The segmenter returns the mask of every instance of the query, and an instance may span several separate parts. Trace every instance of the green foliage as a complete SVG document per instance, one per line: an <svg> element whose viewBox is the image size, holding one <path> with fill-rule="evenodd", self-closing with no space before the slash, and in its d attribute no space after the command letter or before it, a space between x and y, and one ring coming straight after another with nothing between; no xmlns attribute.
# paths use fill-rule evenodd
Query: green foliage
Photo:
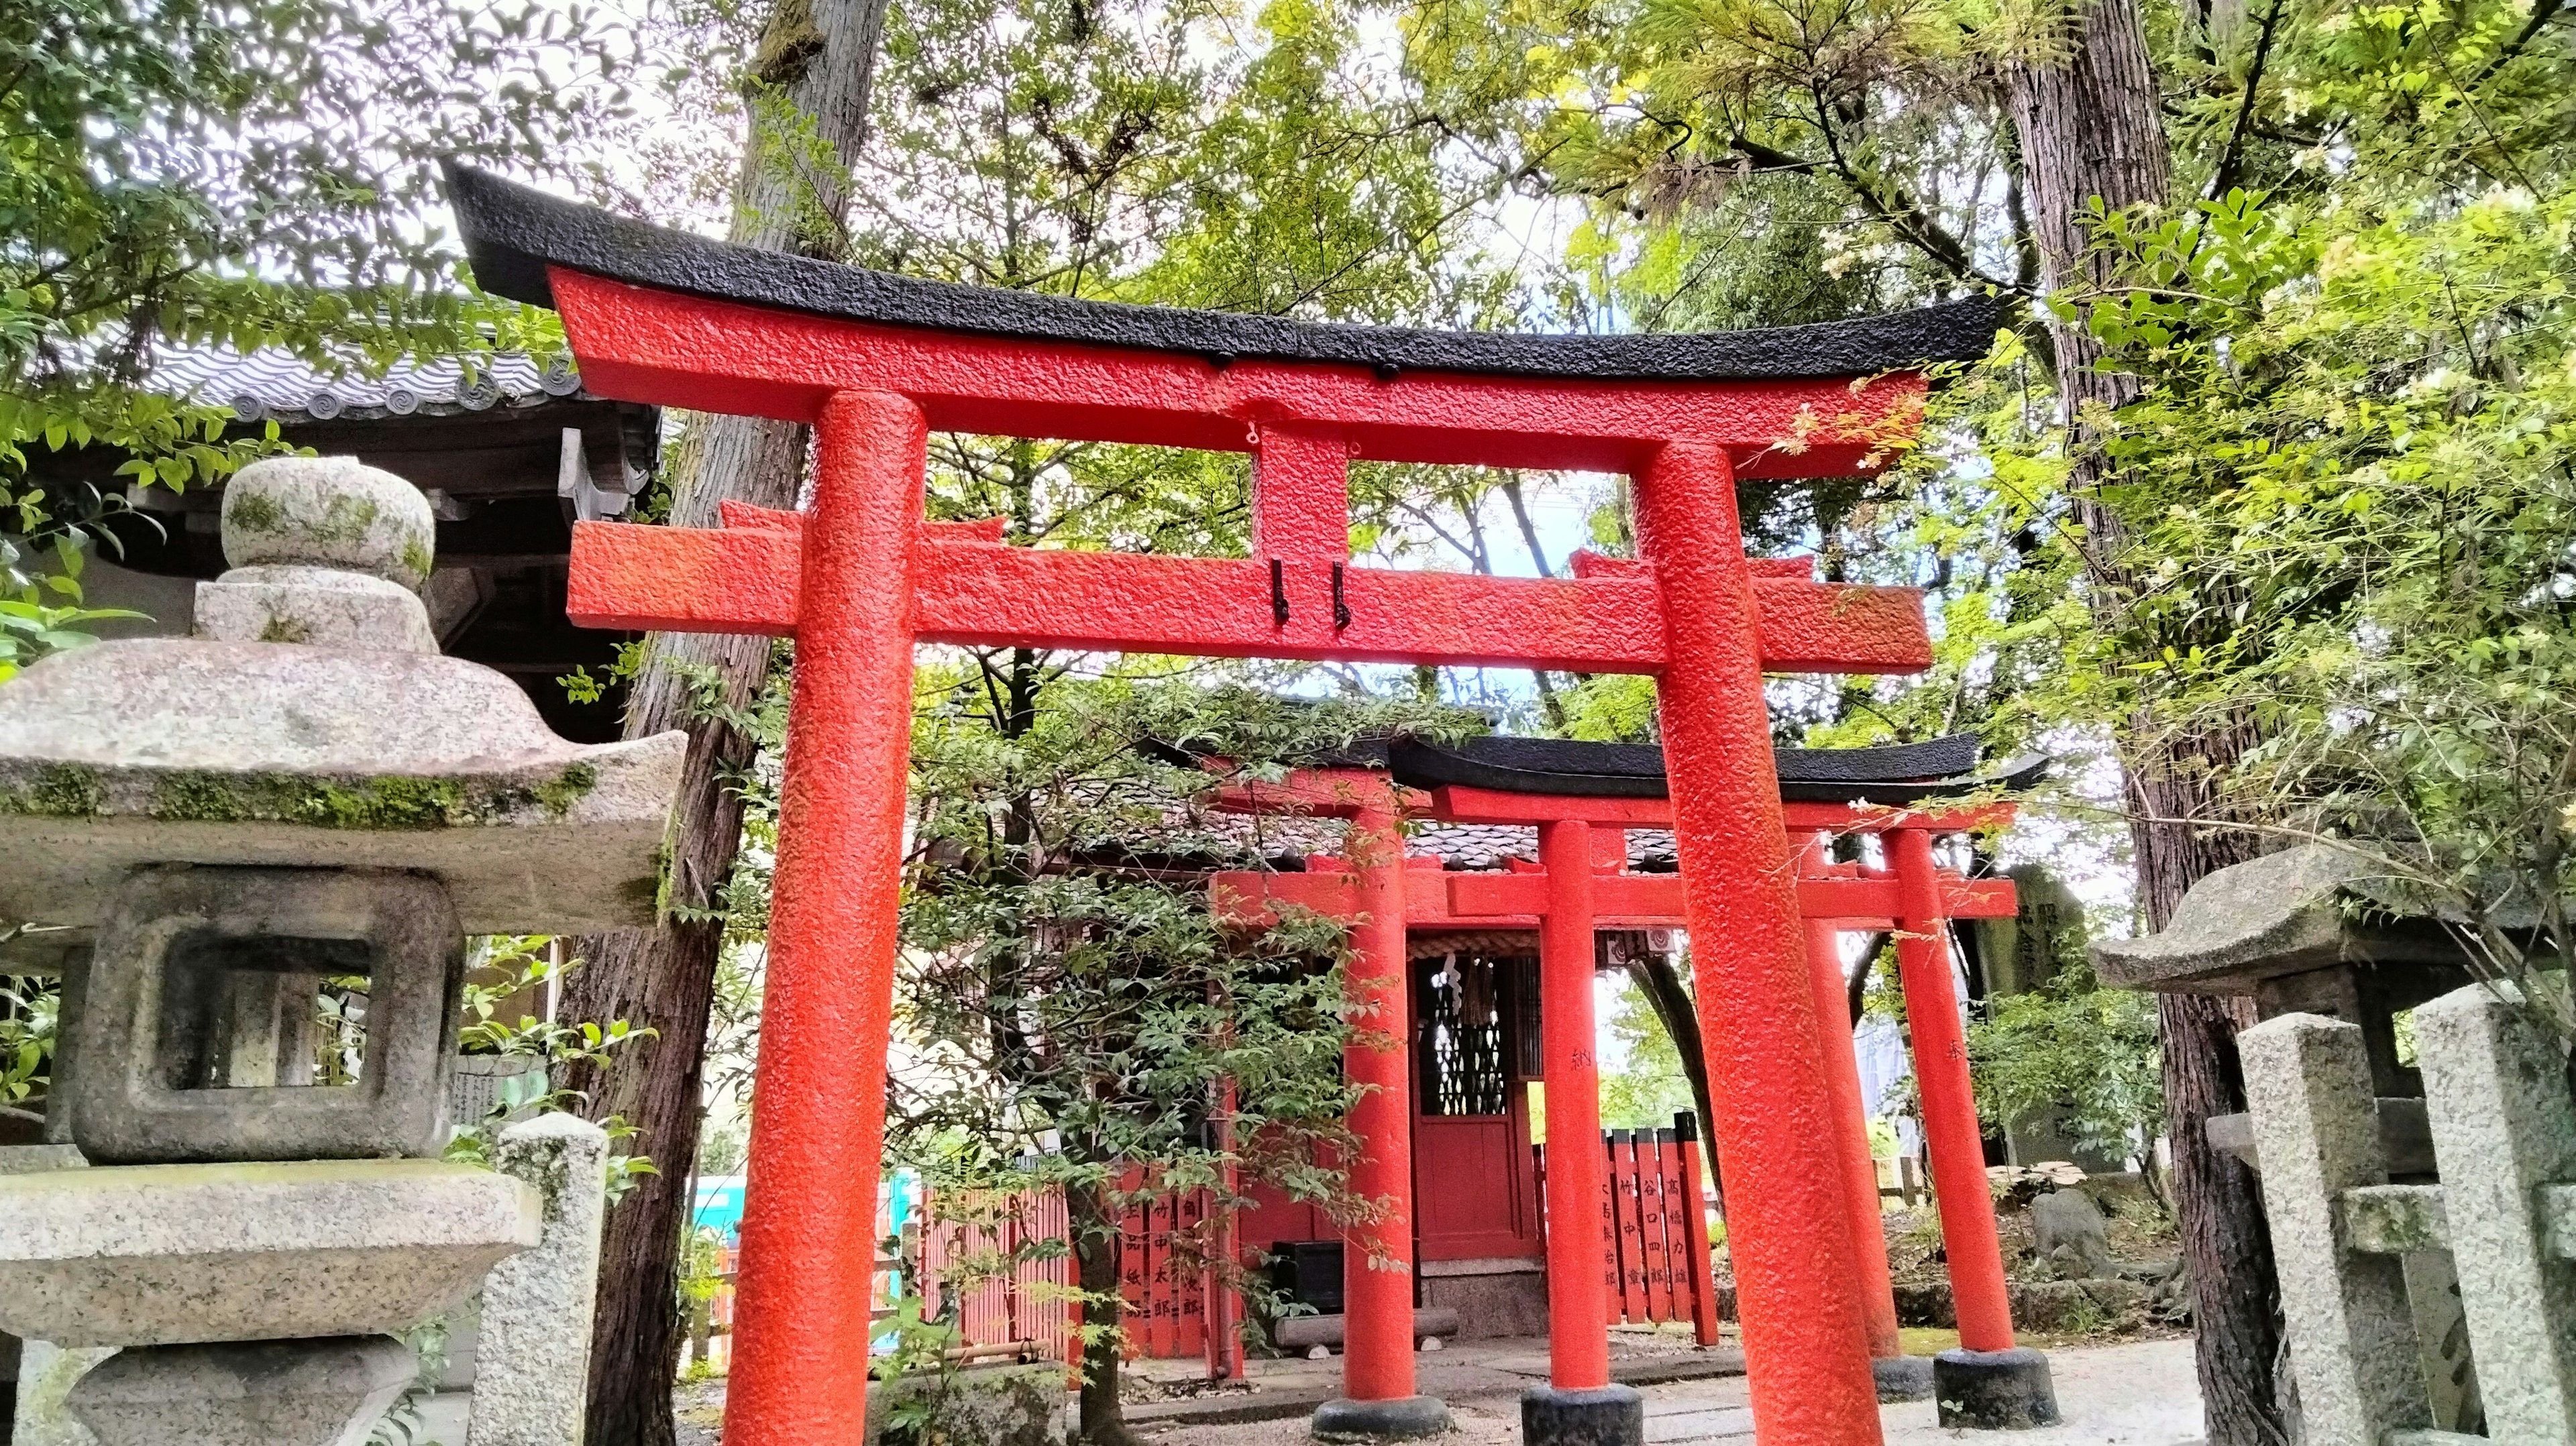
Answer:
<svg viewBox="0 0 2576 1446"><path fill-rule="evenodd" d="M578 1092L554 1087L552 1073L572 1064L604 1065L625 1045L657 1035L655 1029L634 1029L623 1019L604 1025L589 1021L563 1022L523 1013L513 1020L499 1012L506 1002L562 980L582 961L555 962L552 936L481 936L474 941L463 1005L468 1021L459 1032L462 1051L466 1054L531 1058L545 1062L543 1068L501 1077L494 1103L481 1120L455 1122L445 1158L488 1164L507 1123L531 1113L577 1111L584 1101ZM607 1197L612 1205L644 1175L659 1173L651 1159L630 1149L638 1132L619 1116L600 1122L611 1142Z"/></svg>
<svg viewBox="0 0 2576 1446"><path fill-rule="evenodd" d="M0 976L0 1111L23 1116L37 1113L29 1107L42 1105L50 1086L50 1075L59 1027L60 995L58 980L29 976Z"/></svg>
<svg viewBox="0 0 2576 1446"><path fill-rule="evenodd" d="M1987 1001L1983 1017L1970 1020L1968 1042L1978 1111L1988 1126L1998 1128L2033 1117L2051 1117L2071 1141L2108 1159L2133 1159L2144 1174L2154 1175L2153 1146L2165 1124L2154 998L2132 991L2099 988L2080 956L2070 959L2039 989Z"/></svg>
<svg viewBox="0 0 2576 1446"><path fill-rule="evenodd" d="M251 458L281 450L275 427L236 429L222 400L175 400L150 390L156 355L167 346L279 347L324 368L386 364L404 353L481 356L505 347L552 355L562 348L552 317L472 296L458 280L448 238L419 218L436 203L434 160L444 155L567 174L566 153L623 113L631 40L590 9L508 0L267 0L237 6L180 0L140 7L99 0L0 6L0 110L10 142L0 149L0 507L18 534L49 544L121 505L121 496L79 483L54 491L27 478L33 456L99 447L129 454L118 479L176 489L213 482ZM6 589L33 603L38 585L15 551L0 557Z"/></svg>
<svg viewBox="0 0 2576 1446"><path fill-rule="evenodd" d="M56 607L25 601L0 598L0 682L5 682L24 667L50 654L96 641L92 635L79 631L76 625L89 622L139 618L144 615L124 609L97 609L74 606ZM59 573L46 581L60 580Z"/></svg>
<svg viewBox="0 0 2576 1446"><path fill-rule="evenodd" d="M1618 1042L1626 1060L1623 1069L1601 1076L1599 1094L1601 1124L1604 1129L1671 1128L1675 1113L1696 1108L1677 1047L1655 1013L1646 993L1631 976L1621 973L1615 1002L1606 1019L1609 1034Z"/></svg>

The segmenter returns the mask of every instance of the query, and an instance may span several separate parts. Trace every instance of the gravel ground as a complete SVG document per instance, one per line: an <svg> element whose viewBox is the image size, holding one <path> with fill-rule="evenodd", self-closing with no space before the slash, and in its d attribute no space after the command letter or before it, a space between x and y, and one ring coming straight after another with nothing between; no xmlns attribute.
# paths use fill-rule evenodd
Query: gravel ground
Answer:
<svg viewBox="0 0 2576 1446"><path fill-rule="evenodd" d="M1941 1430L1930 1402L1892 1404L1881 1409L1887 1446L1931 1446L1935 1443L1992 1442L1999 1446L2197 1446L2202 1434L2191 1341L2174 1339L2052 1352L2053 1373L2065 1423L2057 1428L2009 1433ZM1649 1443L1665 1443L1752 1443L1752 1423L1742 1379L1646 1386ZM1445 1446L1516 1446L1520 1438L1516 1399L1508 1395L1481 1395L1451 1402L1459 1432L1442 1439ZM1157 1446L1309 1446L1304 1419L1239 1425L1179 1427L1155 1434Z"/></svg>

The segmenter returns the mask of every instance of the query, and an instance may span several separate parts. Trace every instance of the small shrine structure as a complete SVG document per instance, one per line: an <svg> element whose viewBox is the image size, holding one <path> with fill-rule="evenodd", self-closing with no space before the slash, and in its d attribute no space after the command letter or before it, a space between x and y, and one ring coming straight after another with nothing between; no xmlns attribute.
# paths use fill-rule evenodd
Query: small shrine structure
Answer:
<svg viewBox="0 0 2576 1446"><path fill-rule="evenodd" d="M916 281L657 229L459 167L448 178L471 266L484 289L558 311L589 389L608 397L793 420L816 427L814 499L796 515L737 509L715 530L588 522L575 528L569 615L593 626L792 635L797 639L734 1355L726 1428L729 1446L823 1446L864 1416L870 1276L916 643L943 642L1107 651L1636 672L1658 679L1686 920L1694 938L1734 944L1695 954L1720 1153L1725 1155L1753 1416L1765 1446L1862 1446L1881 1439L1862 1284L1852 1271L1838 1136L1761 685L1764 672L1910 673L1931 660L1919 594L1766 574L1745 557L1734 497L1739 478L1847 475L1876 467L1917 426L1928 364L1983 355L2000 319L1990 300L1768 332L1680 336L1495 335L1311 324ZM1254 476L1252 556L1230 558L1093 553L1007 544L1000 521L937 524L923 518L930 429L1250 452ZM1635 477L1642 556L1563 579L1509 579L1365 568L1350 559L1346 476L1353 459L1610 471ZM1317 1429L1399 1436L1445 1429L1442 1403L1416 1393L1410 1352L1371 1350L1381 1367L1317 1413ZM1353 1050L1349 1077L1376 1086L1352 1123L1389 1154L1360 1164L1362 1189L1408 1155L1404 1049ZM1357 1001L1401 1017L1402 951L1367 947L1348 984ZM1409 1269L1353 1270L1353 1326L1409 1311ZM1360 904L1375 930L1401 928L1400 856L1359 860ZM1621 1407L1542 1388L1534 1410L1586 1413L1616 1431ZM1355 1254L1409 1267L1410 1238L1380 1229ZM1381 837L1392 799L1363 821ZM1959 1371L1995 1368L1971 1351Z"/></svg>
<svg viewBox="0 0 2576 1446"><path fill-rule="evenodd" d="M1687 927L1681 877L1637 867L1673 816L1662 750L1658 747L1481 737L1446 746L1405 738L1352 751L1352 758L1229 790L1227 805L1249 811L1334 814L1354 821L1341 856L1309 859L1305 872L1235 871L1212 879L1214 907L1245 923L1265 920L1284 904L1352 922L1355 950L1388 949L1409 964L1411 1015L1381 1024L1414 1042L1411 1156L1373 1179L1367 1192L1405 1202L1426 1271L1445 1261L1492 1262L1544 1244L1552 1381L1561 1391L1594 1392L1609 1387L1605 1326L1621 1318L1602 1260L1621 1251L1583 1231L1540 1230L1539 1221L1582 1218L1603 1191L1603 1155L1585 1148L1549 1151L1544 1202L1530 1186L1529 1123L1510 1061L1542 1059L1550 1139L1583 1142L1599 1131L1592 986L1601 932ZM2009 878L1968 878L1934 866L1935 837L2008 824L2010 804L1955 805L1962 796L2035 781L2045 762L2024 759L1979 779L1974 739L1962 736L1922 744L1846 750L1775 750L1784 821L1797 843L1797 887L1818 1008L1844 997L1839 934L1860 929L1895 933L1962 1344L1971 1351L2012 1355L2012 1384L1979 1399L2019 1403L2010 1425L2044 1424L2054 1407L2044 1358L2016 1349L1978 1119L1970 1090L1949 946L1950 920L2012 916L2017 896ZM1849 1223L1846 1267L1866 1285L1867 1335L1881 1393L1893 1399L1931 1393L1927 1363L1903 1357L1885 1256L1878 1187L1851 1033L1819 1023ZM1535 826L1537 859L1508 858L1504 874L1444 871L1438 856L1408 852L1400 824L1414 818L1447 824ZM1365 1328L1347 1324L1348 1374L1368 1374L1364 1351L1411 1347L1408 1327ZM1525 976L1495 967L1518 948L1496 934L1536 934L1535 969ZM1876 838L1880 863L1834 862L1832 840ZM1486 1055L1501 1082L1447 1081ZM1941 1407L1945 1423L1991 1426L1963 1401ZM1458 975L1460 954L1492 977L1473 989ZM1492 1031L1491 1046L1463 1051L1455 1041ZM1374 879L1374 859L1402 861ZM1245 1243L1263 1244L1257 1216Z"/></svg>

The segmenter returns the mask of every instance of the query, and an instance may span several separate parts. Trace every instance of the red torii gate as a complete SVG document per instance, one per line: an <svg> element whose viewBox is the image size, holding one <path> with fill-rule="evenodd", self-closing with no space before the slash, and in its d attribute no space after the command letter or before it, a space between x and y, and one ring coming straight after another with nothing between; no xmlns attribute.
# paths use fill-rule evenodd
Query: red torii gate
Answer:
<svg viewBox="0 0 2576 1446"><path fill-rule="evenodd" d="M1226 790L1225 804L1247 811L1320 813L1354 819L1346 858L1304 873L1227 871L1211 879L1211 904L1223 917L1258 921L1288 904L1354 923L1354 951L1404 958L1410 928L1534 927L1540 932L1541 1022L1551 1136L1588 1141L1600 1130L1592 996L1595 927L1653 927L1686 922L1681 878L1627 871L1626 829L1668 827L1673 812L1667 799L1508 791L1453 783L1409 788L1372 769L1316 768ZM1847 930L1894 930L1963 1348L1984 1353L2014 1349L2008 1299L1947 949L1950 919L2012 917L2017 893L2008 878L1967 879L1934 866L1933 837L2009 824L2012 805L1898 808L1793 800L1781 804L1787 829L1806 838L1796 885L1818 1004L1843 997L1838 935ZM1848 1267L1862 1284L1870 1353L1881 1361L1902 1356L1880 1221L1880 1201L1852 1035L1839 1027L1825 1031L1824 1053L1849 1224ZM1611 1319L1597 1243L1586 1232L1550 1229L1547 1243L1552 1386L1565 1393L1600 1393L1610 1386L1605 1325ZM1537 826L1539 865L1499 874L1438 872L1436 862L1404 857L1399 818ZM1410 1296L1368 1300L1386 1318L1363 1323L1357 1298L1346 1307L1346 1372L1361 1377L1380 1370L1379 1354L1411 1351ZM1551 1222L1586 1219L1602 1188L1603 1162L1594 1151L1551 1151L1546 1206ZM1879 836L1888 865L1875 869L1830 860L1829 840L1846 834ZM1354 1186L1410 1202L1408 1159ZM1402 919L1392 930L1367 913L1364 898ZM2021 1369L2045 1382L2045 1363L2029 1361Z"/></svg>
<svg viewBox="0 0 2576 1446"><path fill-rule="evenodd" d="M1999 317L1985 300L1828 326L1697 337L1500 336L1309 325L920 282L717 243L576 206L459 166L447 178L471 265L485 290L559 311L589 390L614 397L813 424L814 499L802 517L712 529L585 523L576 527L567 612L583 626L796 636L763 1029L726 1438L730 1446L824 1446L864 1415L874 1191L880 1148L915 644L924 642L1653 673L1659 680L1690 929L1743 947L1699 955L1699 990L1722 1107L1712 1133L1730 1159L1753 1415L1768 1446L1848 1446L1880 1440L1858 1291L1850 1278L1817 1023L1768 745L1762 671L1911 672L1930 662L1918 593L1757 576L1743 555L1735 479L1866 471L1919 417L1923 363L1982 355ZM995 525L930 525L922 518L927 432L931 429L1251 452L1254 458L1253 558L1173 558L1006 547ZM1379 570L1349 564L1345 470L1352 458L1614 471L1636 477L1642 561L1565 579L1501 579ZM1379 1382L1353 1419L1417 1425L1409 1359ZM1360 974L1351 987L1372 998L1391 981Z"/></svg>

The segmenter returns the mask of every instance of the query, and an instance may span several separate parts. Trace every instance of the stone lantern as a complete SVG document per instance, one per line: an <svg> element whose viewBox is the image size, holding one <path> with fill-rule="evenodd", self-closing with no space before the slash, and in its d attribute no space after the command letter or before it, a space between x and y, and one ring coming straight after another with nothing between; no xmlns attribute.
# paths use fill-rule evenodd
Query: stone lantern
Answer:
<svg viewBox="0 0 2576 1446"><path fill-rule="evenodd" d="M683 735L581 747L554 736L516 684L494 670L439 654L418 590L434 566L428 501L406 481L346 458L265 460L236 475L221 508L227 574L198 588L193 638L107 642L47 658L0 688L0 919L27 921L13 969L38 952L64 971L62 1021L46 1124L53 1168L0 1168L0 1330L70 1346L122 1348L71 1387L70 1410L106 1446L332 1446L359 1439L414 1376L412 1353L391 1335L445 1315L503 1259L541 1243L541 1196L512 1175L442 1160L468 934L592 931L651 922L659 848L684 749Z"/></svg>

